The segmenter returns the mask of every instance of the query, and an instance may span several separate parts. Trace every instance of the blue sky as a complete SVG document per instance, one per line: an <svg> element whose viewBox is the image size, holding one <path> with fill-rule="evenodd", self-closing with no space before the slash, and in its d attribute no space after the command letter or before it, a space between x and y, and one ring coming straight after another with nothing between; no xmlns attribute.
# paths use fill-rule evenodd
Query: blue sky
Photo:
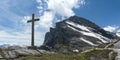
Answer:
<svg viewBox="0 0 120 60"><path fill-rule="evenodd" d="M104 27L108 25L115 25L120 26L120 3L119 5L120 0L87 0L86 2L86 6L85 4L82 8L75 10L75 12L79 11L80 12L76 15L84 17L94 22L99 25L99 26Z"/></svg>
<svg viewBox="0 0 120 60"><path fill-rule="evenodd" d="M82 17L83 17L90 20L98 25L103 28L107 26L112 26L112 28L119 29L120 23L120 3L119 5L120 0L11 0L1 0L0 3L0 45L3 44L20 45L30 45L31 37L31 24L26 23L27 21L27 20L31 19L32 12L33 13L35 13L36 18L40 18L41 19L40 21L35 23L35 44L39 46L40 45L42 44L44 40L44 36L47 31L49 31L49 28L54 26L56 22L60 21L69 17L75 15Z"/></svg>

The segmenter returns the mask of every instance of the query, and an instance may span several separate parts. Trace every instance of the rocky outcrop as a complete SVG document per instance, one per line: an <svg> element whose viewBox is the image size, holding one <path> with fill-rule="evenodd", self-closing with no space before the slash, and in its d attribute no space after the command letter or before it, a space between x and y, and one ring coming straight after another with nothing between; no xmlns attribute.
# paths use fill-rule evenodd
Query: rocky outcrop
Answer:
<svg viewBox="0 0 120 60"><path fill-rule="evenodd" d="M46 33L45 38L45 40L43 46L41 48L49 50L50 49L62 50L62 49L66 50L65 49L69 50L70 48L70 50L77 49L84 47L94 47L99 45L102 44L111 42L111 41L116 39L117 37L117 36L111 33L104 30L94 23L84 18L79 17L75 16L73 16L69 18L60 22L56 23L56 27L54 28L50 28L50 31Z"/></svg>

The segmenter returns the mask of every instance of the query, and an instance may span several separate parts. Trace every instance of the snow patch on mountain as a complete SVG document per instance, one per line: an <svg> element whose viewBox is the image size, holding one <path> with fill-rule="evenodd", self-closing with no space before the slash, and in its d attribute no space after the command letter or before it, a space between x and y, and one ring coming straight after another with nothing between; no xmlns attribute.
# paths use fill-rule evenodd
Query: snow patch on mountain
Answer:
<svg viewBox="0 0 120 60"><path fill-rule="evenodd" d="M75 23L70 21L68 22L67 20L66 23L73 26L81 29L87 31L88 31L90 30L86 27Z"/></svg>
<svg viewBox="0 0 120 60"><path fill-rule="evenodd" d="M117 30L116 33L117 36L120 37L120 30Z"/></svg>
<svg viewBox="0 0 120 60"><path fill-rule="evenodd" d="M102 38L105 38L100 35L92 32L86 32L80 31L81 33L87 36L91 36L92 37L97 38L103 42L103 43L107 43L107 41L106 41Z"/></svg>
<svg viewBox="0 0 120 60"><path fill-rule="evenodd" d="M69 22L67 21L66 23L68 24L70 24L70 25L67 25L68 27L78 32L83 34L83 35L90 36L98 39L101 40L103 43L107 43L107 41L105 41L105 38L106 40L110 40L110 39L108 39L108 38L104 37L102 35L95 33L89 30L86 26L79 25L74 23L74 22ZM79 27L81 29L85 30L85 31L80 31L75 28L74 27ZM72 25L71 27L70 25ZM72 26L74 26L73 28Z"/></svg>
<svg viewBox="0 0 120 60"><path fill-rule="evenodd" d="M97 45L83 38L79 38L86 43L91 44L89 45L97 46Z"/></svg>

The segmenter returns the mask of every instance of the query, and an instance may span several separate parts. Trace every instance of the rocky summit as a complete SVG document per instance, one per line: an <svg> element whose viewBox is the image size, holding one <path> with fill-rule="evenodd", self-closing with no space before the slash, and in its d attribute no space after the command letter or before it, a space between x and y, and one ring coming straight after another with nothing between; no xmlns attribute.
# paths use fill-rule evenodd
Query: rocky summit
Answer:
<svg viewBox="0 0 120 60"><path fill-rule="evenodd" d="M63 51L63 49L67 49L67 51L69 50L78 51L76 50L84 47L95 47L100 45L101 44L109 43L110 42L117 39L117 36L114 34L110 32L106 31L94 23L84 18L79 17L75 16L73 16L69 18L64 20L57 23L56 24L55 28L50 28L50 31L46 33L44 42L43 46L40 47L47 50L52 50L50 49L58 51L61 50Z"/></svg>

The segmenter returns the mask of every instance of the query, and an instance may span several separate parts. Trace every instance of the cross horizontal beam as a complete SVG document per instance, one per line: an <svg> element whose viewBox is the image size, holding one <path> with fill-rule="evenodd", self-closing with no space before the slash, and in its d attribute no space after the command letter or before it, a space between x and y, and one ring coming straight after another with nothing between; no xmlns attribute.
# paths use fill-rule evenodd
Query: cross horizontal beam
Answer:
<svg viewBox="0 0 120 60"><path fill-rule="evenodd" d="M33 20L35 21L39 21L41 19L38 18L36 19ZM32 20L28 20L27 23L32 22Z"/></svg>

